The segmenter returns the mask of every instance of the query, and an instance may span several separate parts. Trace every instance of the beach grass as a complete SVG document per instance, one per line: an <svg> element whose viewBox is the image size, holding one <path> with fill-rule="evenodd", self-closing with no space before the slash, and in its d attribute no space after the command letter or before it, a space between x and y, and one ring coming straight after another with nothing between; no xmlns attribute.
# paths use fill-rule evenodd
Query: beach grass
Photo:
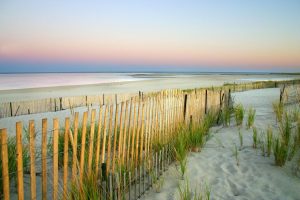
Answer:
<svg viewBox="0 0 300 200"><path fill-rule="evenodd" d="M239 104L235 106L234 111L236 123L237 126L242 126L245 112L245 110L242 104Z"/></svg>
<svg viewBox="0 0 300 200"><path fill-rule="evenodd" d="M17 146L15 137L8 137L7 139L7 143L8 163L9 180L14 180L15 184L17 183L16 178L17 180L17 153L16 146ZM26 145L22 144L22 153L23 167L23 171L27 172L29 164L30 164L29 145L25 144ZM3 187L3 183L2 164L2 159L0 159L0 180L0 184L1 192ZM1 143L0 145L0 150L1 148Z"/></svg>
<svg viewBox="0 0 300 200"><path fill-rule="evenodd" d="M287 161L288 153L288 148L286 144L281 140L278 138L276 138L273 145L273 150L275 161L275 165L280 166L280 167L284 165L285 165L286 159Z"/></svg>
<svg viewBox="0 0 300 200"><path fill-rule="evenodd" d="M246 125L247 129L249 129L253 126L255 119L256 110L251 107L250 109L249 107L248 114L247 124Z"/></svg>
<svg viewBox="0 0 300 200"><path fill-rule="evenodd" d="M284 112L284 106L282 102L273 102L273 110L276 116L276 118L277 122L281 123L282 121L283 116Z"/></svg>
<svg viewBox="0 0 300 200"><path fill-rule="evenodd" d="M255 148L256 149L258 145L258 140L257 129L254 125L252 128L253 132L253 138L252 136L253 140L253 148Z"/></svg>
<svg viewBox="0 0 300 200"><path fill-rule="evenodd" d="M273 135L273 131L270 125L267 129L266 133L267 139L266 137L267 145L267 156L270 157L272 149Z"/></svg>

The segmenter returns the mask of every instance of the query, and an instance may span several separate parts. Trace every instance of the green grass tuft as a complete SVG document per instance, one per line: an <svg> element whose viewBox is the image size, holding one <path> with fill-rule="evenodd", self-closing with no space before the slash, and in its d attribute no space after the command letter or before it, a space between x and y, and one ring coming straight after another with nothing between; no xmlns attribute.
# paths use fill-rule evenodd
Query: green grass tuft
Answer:
<svg viewBox="0 0 300 200"><path fill-rule="evenodd" d="M257 128L253 126L252 128L253 132L253 148L255 148L256 150L258 142Z"/></svg>
<svg viewBox="0 0 300 200"><path fill-rule="evenodd" d="M248 113L248 117L246 127L247 125L247 129L249 129L253 126L255 119L256 110L252 108L249 108Z"/></svg>
<svg viewBox="0 0 300 200"><path fill-rule="evenodd" d="M243 106L242 104L238 104L234 109L235 118L237 126L241 126L243 123L244 115L245 111Z"/></svg>

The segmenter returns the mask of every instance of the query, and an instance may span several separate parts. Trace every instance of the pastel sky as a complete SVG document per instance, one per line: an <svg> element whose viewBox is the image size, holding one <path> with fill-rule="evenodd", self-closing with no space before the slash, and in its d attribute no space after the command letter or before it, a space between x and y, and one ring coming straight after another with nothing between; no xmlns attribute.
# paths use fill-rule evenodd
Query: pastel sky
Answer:
<svg viewBox="0 0 300 200"><path fill-rule="evenodd" d="M300 0L186 0L135 0L85 1L67 0L63 1L17 0L0 0L0 72L71 71L265 71L300 72Z"/></svg>

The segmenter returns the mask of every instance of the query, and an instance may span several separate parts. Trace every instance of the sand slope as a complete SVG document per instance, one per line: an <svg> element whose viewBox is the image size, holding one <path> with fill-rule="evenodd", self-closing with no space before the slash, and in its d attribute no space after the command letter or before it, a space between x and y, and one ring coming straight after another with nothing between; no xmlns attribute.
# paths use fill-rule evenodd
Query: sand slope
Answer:
<svg viewBox="0 0 300 200"><path fill-rule="evenodd" d="M187 175L188 179L191 183L191 187L198 187L205 182L211 186L211 195L212 199L274 199L282 200L295 199L300 199L300 178L294 175L289 164L282 168L274 165L274 157L262 157L260 149L256 150L252 148L252 129L246 131L245 126L241 129L244 136L244 144L241 148L238 136L238 128L234 125L234 121L232 118L232 124L229 128L215 127L211 129L211 138L200 153L190 153L188 160L188 171ZM275 119L272 112L272 102L279 98L279 89L263 89L261 90L255 90L244 92L234 94L235 102L241 102L246 108L252 106L256 109L256 126L262 129L266 129L268 125L275 125ZM164 175L165 183L161 193L156 193L152 190L142 199L178 199L178 184L183 182L179 177L176 169L173 164ZM235 157L233 153L235 143L239 148L239 166L237 166Z"/></svg>

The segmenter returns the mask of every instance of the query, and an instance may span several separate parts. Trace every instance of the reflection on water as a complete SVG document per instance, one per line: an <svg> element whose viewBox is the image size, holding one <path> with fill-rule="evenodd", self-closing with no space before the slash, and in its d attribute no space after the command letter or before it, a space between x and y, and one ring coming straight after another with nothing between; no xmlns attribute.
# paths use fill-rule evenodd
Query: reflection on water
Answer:
<svg viewBox="0 0 300 200"><path fill-rule="evenodd" d="M50 87L61 86L82 85L95 84L116 82L144 80L145 78L134 77L129 74L121 73L36 73L30 74L0 74L0 90L20 89L27 88L33 88Z"/></svg>

